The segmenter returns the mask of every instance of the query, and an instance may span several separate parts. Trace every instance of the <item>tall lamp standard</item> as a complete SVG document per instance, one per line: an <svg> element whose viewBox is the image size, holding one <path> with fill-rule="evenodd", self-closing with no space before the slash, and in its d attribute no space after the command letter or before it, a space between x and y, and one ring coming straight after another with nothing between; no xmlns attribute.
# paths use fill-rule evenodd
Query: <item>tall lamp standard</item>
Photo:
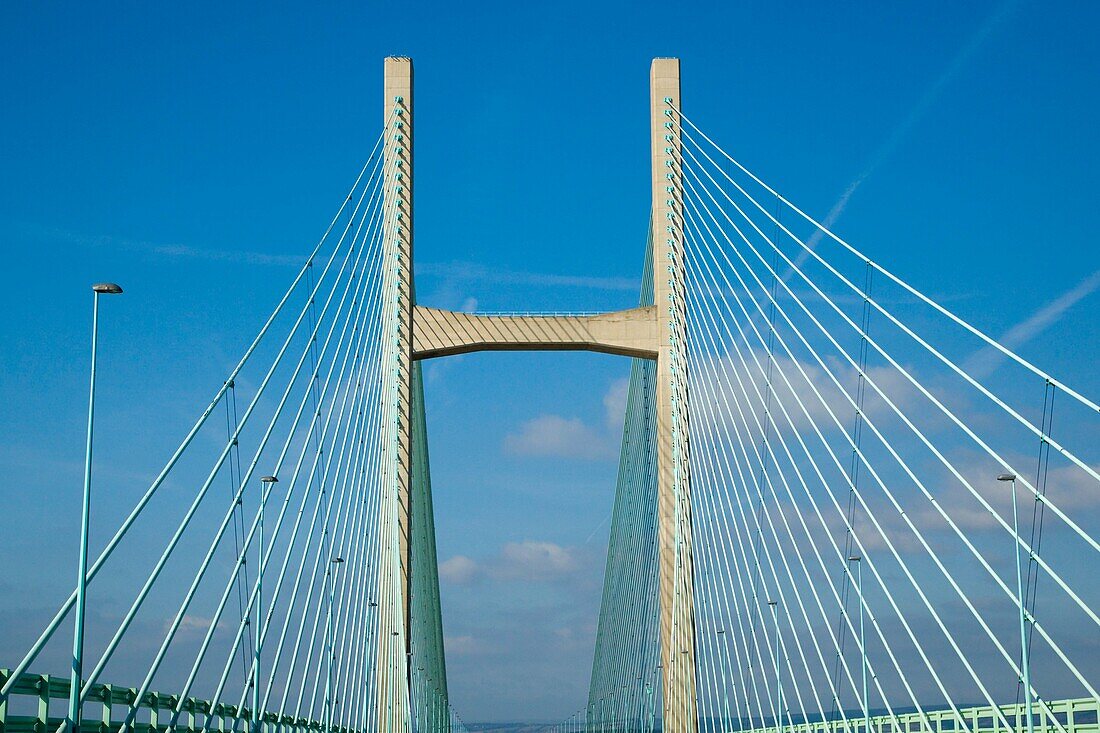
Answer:
<svg viewBox="0 0 1100 733"><path fill-rule="evenodd" d="M1014 553L1016 564L1019 618L1021 638L1021 676L1025 694L1025 707L1027 718L1027 727L1028 733L1034 733L1028 649L1026 630L1026 614L1025 610L1021 560L1020 555L1020 541L1016 489L1016 475L1012 473L998 474L997 481L1010 483L1013 515Z"/></svg>
<svg viewBox="0 0 1100 733"><path fill-rule="evenodd" d="M262 591L266 557L264 550L264 518L266 503L274 486L278 482L278 478L272 474L260 478L262 488L258 513L258 525L259 535L258 550L259 566L257 583L255 619L256 623L252 686L253 700L253 728L256 733L260 733L263 725L260 703L259 682L261 652L264 639L264 631L265 623L261 616L262 612Z"/></svg>
<svg viewBox="0 0 1100 733"><path fill-rule="evenodd" d="M326 721L327 722L326 733L332 730L333 720L333 703L332 696L334 692L333 668L334 664L335 650L333 637L334 633L333 624L333 615L335 596L335 572L344 561L343 557L335 557L330 561L329 578L329 600L327 613L328 659L328 664L325 695Z"/></svg>
<svg viewBox="0 0 1100 733"><path fill-rule="evenodd" d="M92 456L97 345L99 296L103 294L122 294L122 287L113 283L97 283L92 286L93 300L90 382L89 395L84 479L83 490L76 607L70 690L66 729L71 733L75 733L79 728L81 715L80 692L82 681L83 652L86 605L86 585L91 489L91 462Z"/></svg>
<svg viewBox="0 0 1100 733"><path fill-rule="evenodd" d="M860 643L862 655L862 672L863 706L865 729L865 733L871 733L869 708L868 670L864 615L864 602L862 592L862 583L861 556L853 555L847 559L856 565L857 579L857 593L859 597L859 606L860 614L859 621Z"/></svg>
<svg viewBox="0 0 1100 733"><path fill-rule="evenodd" d="M777 732L783 730L782 719L782 689L781 685L780 646L780 632L778 622L778 613L777 608L778 602L774 600L769 600L768 605L771 609L776 635L775 658L776 684L775 719L775 723Z"/></svg>

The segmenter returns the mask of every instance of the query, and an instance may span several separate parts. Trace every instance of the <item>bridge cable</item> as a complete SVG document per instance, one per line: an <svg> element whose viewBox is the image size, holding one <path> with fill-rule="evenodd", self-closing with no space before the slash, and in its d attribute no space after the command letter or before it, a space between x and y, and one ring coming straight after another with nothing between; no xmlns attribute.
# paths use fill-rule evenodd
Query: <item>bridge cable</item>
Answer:
<svg viewBox="0 0 1100 733"><path fill-rule="evenodd" d="M926 654L917 638L913 634L909 625L905 620L905 616L901 614L900 609L896 609L897 614L899 619L902 623L911 638L918 653L925 662L926 666L929 670L945 698L950 702L950 697L947 692L934 668L929 661ZM943 624L935 610L935 609L927 600L924 596L915 580L912 580L910 575L911 580L918 597L921 597L926 608L933 617L944 632L950 644L955 648L957 657L958 656L965 666L969 667L966 659L958 649L957 644L953 641L953 637ZM896 558L896 551L890 541L888 536L882 531L881 527L878 527L878 522L874 518L873 514L870 513L870 509L863 500L861 494L857 490L856 494L868 515L872 522L879 530L891 551L900 564L900 558ZM971 669L971 674L977 684L982 687L981 681L975 676ZM690 187L693 185L689 176L686 180ZM883 489L889 496L889 492L885 485L881 485ZM908 569L903 566L902 569L909 576ZM836 421L836 417L830 411L830 416ZM874 569L874 565L869 563L873 572L877 572ZM813 352L816 360L820 361L820 358ZM867 468L873 472L873 469L869 464ZM890 602L896 606L896 605L891 597ZM838 382L837 387L842 389ZM838 422L838 427L842 428ZM876 482L881 484L881 480ZM748 244L751 248L751 243ZM795 333L798 333L797 328ZM988 693L985 694L988 698ZM853 443L853 450L855 447ZM835 461L837 459L833 456ZM765 259L764 263L767 264ZM812 383L810 386L813 387Z"/></svg>
<svg viewBox="0 0 1100 733"><path fill-rule="evenodd" d="M81 695L85 698L88 691L112 655L178 544L237 440L245 422L258 404L261 396L269 383L306 314L304 309L294 324L246 411L237 430L220 455L142 587L112 639L85 683ZM294 375L286 388L262 438L254 456L242 480L245 485L255 470L261 453L272 433L307 354L303 354L295 368ZM332 264L339 250L334 248L320 279L308 297L312 299ZM257 646L261 639L257 631ZM251 539L245 545L246 551Z"/></svg>
<svg viewBox="0 0 1100 733"><path fill-rule="evenodd" d="M959 471L932 443L913 423L911 419L902 412L879 387L876 383L868 379L869 384L889 407L893 413L901 418L904 424L912 430L914 435L921 440L922 444L932 451L937 460L943 464L954 476L959 482L964 484L967 489L992 516L1003 529L1012 535L1012 529L997 512L994 512L989 504L962 475ZM964 429L968 435L974 436L981 446L986 447L985 442L981 442L979 438L966 426L960 423L957 417L951 412L923 385L915 380L908 370L906 370L885 351L880 347L878 343L864 333L868 341L887 361L925 396L944 412L952 421ZM923 485L908 468L897 452L892 450L889 441L884 441L881 435L877 434L880 440L883 440L883 445L890 449L893 456L902 466L925 495L932 501L937 513L941 513L957 535L967 543L971 553L975 555L994 579L1000 584L1001 588L1013 598L1013 594L988 566L963 534L961 534L952 519L944 513L943 509L923 487ZM1054 570L1046 564L1043 558L1033 553L1037 565L1041 567L1048 573L1079 607L1083 611L1096 623L1100 623L1100 619L1088 607ZM835 340L832 336L813 315L796 295L791 293L795 302L811 320L816 328L821 331L850 365L855 365L855 361L850 356ZM823 301L845 320L849 326L861 332L858 326L840 310L832 298L827 297L816 284L804 275L795 265L793 270L801 275L804 281L812 287L817 295L822 297ZM1017 541L1031 554L1031 547L1025 543L1021 536ZM1009 465L999 455L995 457L1005 466ZM745 235L737 229L739 235L743 240ZM873 300L865 294L861 294L868 298L873 305ZM754 248L752 253L759 255ZM784 282L784 288L790 290ZM836 380L831 375L831 379ZM845 396L850 401L850 397ZM1026 481L1021 481L1026 485ZM1086 536L1087 540L1092 541ZM763 236L766 241L767 237Z"/></svg>
<svg viewBox="0 0 1100 733"><path fill-rule="evenodd" d="M1050 383L1094 411L1100 412L1100 405L1086 398L1005 347L907 283L877 263L871 263L875 269L907 291L982 340L988 345ZM872 262L864 254L808 215L756 176L725 151L712 140L688 118L677 110L679 118L686 122L697 134L754 181L814 226L825 235L863 261ZM806 251L812 256L814 252L807 247ZM684 137L690 137L689 133L684 129ZM784 228L785 232L794 239L798 240Z"/></svg>
<svg viewBox="0 0 1100 733"><path fill-rule="evenodd" d="M223 533L226 527L226 521L223 521L223 525L217 534L210 548L193 581L192 586L186 595L180 610L177 614L176 620L173 625L162 646L162 648L157 657L143 686L146 689L151 682L152 677L164 656L168 646L171 642L182 618L195 594L199 582L207 569ZM233 586L233 581L237 574L241 566L244 562L243 555L238 561L237 565L234 571L234 575L230 577L230 582L225 591L220 605L218 614L220 617L221 609L224 609L224 604L228 597L230 590ZM216 617L208 629L207 636L204 642L203 647L207 646L214 629L217 625ZM241 491L244 489L239 487L237 496L231 507L231 512L236 512ZM254 468L259 455L257 452L257 459L253 459L253 465L250 467L249 476ZM250 533L246 541L246 548L251 542L252 536ZM304 358L305 354L303 354L303 358L299 360L299 364L298 371L301 367L304 362ZM299 414L297 420L300 420L302 409L299 407ZM313 328L314 332L310 339L315 337L316 328ZM228 514L227 520L234 515ZM268 435L270 435L271 426L268 430ZM283 401L285 403L286 397L285 393ZM335 286L331 292L335 293ZM188 685L185 689L189 689L190 681ZM267 442L265 437L263 442ZM127 722L133 718L131 716ZM272 541L277 537L277 532L276 535ZM293 436L293 430L290 435ZM203 653L200 649L200 655ZM193 674L191 680L193 683ZM317 290L315 286L314 292ZM251 603L248 607L251 608ZM248 620L246 615L245 620ZM307 350L309 348L307 343ZM290 383L293 384L294 380ZM243 483L240 485L243 487Z"/></svg>
<svg viewBox="0 0 1100 733"><path fill-rule="evenodd" d="M220 388L165 465L89 568L86 582L90 582L100 570L169 475L224 395L228 388L250 359L302 279L306 268L303 266L236 366L232 369ZM72 607L76 599L75 589L60 608L20 662L15 666L10 677L0 690L0 702L6 701L15 683L34 661ZM350 199L350 193L307 260L307 265L324 245L333 227ZM353 191L368 168L372 152L352 186ZM376 152L382 140L381 134L375 145Z"/></svg>
<svg viewBox="0 0 1100 733"><path fill-rule="evenodd" d="M745 441L738 437L738 444L741 445L743 454L744 454L747 460L748 457L748 453L745 447L746 445ZM745 521L744 522L747 532L749 528L748 526L747 517L748 515L743 513L742 516ZM689 239L693 241L696 237L691 234L693 226L689 225ZM733 421L733 425L739 435L740 431L738 425L738 420ZM786 483L786 477L784 473L782 473L781 467L776 466L780 469L780 476ZM745 404L751 405L755 403L750 399L745 400ZM782 442L782 434L777 432L777 436ZM756 419L757 425L761 425L761 422L758 417L754 419ZM760 703L758 697L758 708L762 709L763 706ZM691 250L689 250L689 268L691 261L691 253L690 255ZM736 486L739 482L733 480L732 485ZM728 402L725 402L725 397L723 397L723 401L727 406L727 412L728 410ZM760 398L762 403L764 398L760 396L759 392L756 393ZM749 554L743 552L742 555L747 558ZM711 340L713 337L706 336L706 340ZM712 392L711 402L713 402L715 399ZM766 370L761 366L761 371L762 373ZM711 322L713 325L713 316L711 316ZM740 460L735 462L740 466ZM746 484L742 478L741 484ZM767 515L770 521L770 511ZM741 382L742 389L744 392L744 386ZM690 212L689 213L689 223L691 219ZM700 336L705 336L705 332L703 332ZM734 404L741 405L741 401ZM742 413L742 423L744 420L744 416ZM712 421L717 421L717 418L713 418ZM728 436L726 443L730 442ZM720 443L717 445L725 445L725 443ZM740 536L740 532L738 531L737 535ZM738 381L740 384L740 379L738 376ZM769 480L769 486L771 486L771 482ZM699 308L697 308L696 311L699 312ZM705 410L705 401L703 406ZM759 599L757 598L756 602L758 603ZM725 371L723 366L722 372ZM706 453L706 451L702 451L702 453ZM738 502L738 506L740 506L740 502ZM774 487L772 487L773 491L774 494ZM728 375L727 377L727 384L728 382ZM757 362L757 363L759 367L759 362ZM747 393L745 393L745 394L747 398ZM740 467L738 470L741 471ZM782 549L782 546L779 547ZM741 358L743 359L743 355ZM689 274L690 276L690 269ZM700 488L706 488L705 487ZM793 535L792 538L793 541ZM748 598L748 596L745 597ZM785 447L785 442L784 445ZM769 696L770 698L770 693ZM754 409L755 412L755 408Z"/></svg>
<svg viewBox="0 0 1100 733"><path fill-rule="evenodd" d="M1095 480L1100 482L1100 473L1058 443L957 365L866 293L862 291L804 242L782 225L776 224L806 252L838 279L858 297L865 298L875 309L937 359L1039 438L1047 441L1050 446ZM868 337L869 343L881 354L956 425L968 435L985 452L1000 463L1004 470L1019 474L1010 464L987 444L939 400L889 357L876 342ZM1043 499L1063 522L1070 527L1096 551L1100 553L1100 543L1081 528L1049 499ZM723 189L722 194L770 246L778 251L775 245L729 197ZM898 280L888 272L864 256L858 255L868 264L919 297L927 301L924 297ZM690 133L685 131L684 136L721 174L726 174L702 148L698 147ZM812 287L821 297L825 298L794 262L782 255L788 266ZM768 212L735 181L728 179L742 195L767 216ZM1044 373L1039 374L1069 394L1079 395ZM832 301L826 298L825 302L835 309L847 321L849 326L858 331L858 326L837 309ZM1034 495L1038 494L1037 489L1021 476L1020 483ZM1082 398L1089 407L1096 409L1094 404ZM965 324L970 331L978 333L969 324ZM1010 354L1006 349L997 345L999 349ZM938 310L947 313L942 307L936 306ZM994 343L982 334L983 339Z"/></svg>
<svg viewBox="0 0 1100 733"><path fill-rule="evenodd" d="M904 413L891 401L874 381L867 377L869 383L875 391L914 434L971 494L1006 532L1012 535L1012 529L1007 523L988 503L963 476L959 471L928 439ZM886 359L888 363L956 425L969 435L988 453L1003 466L1011 470L1013 467L983 441L923 385L918 381L873 339L869 335L864 334L869 344ZM1081 609L1096 623L1100 624L1100 620L1048 564L1035 553L1035 560L1043 570L1047 572ZM826 337L850 365L855 366L855 360L839 345L828 331L797 296L784 283L784 287L818 330ZM811 280L784 255L785 259L822 300L852 328L861 333L861 329ZM1072 522L1066 522L1076 533L1092 545L1095 541ZM1026 551L1031 552L1031 548L1021 537L1017 541ZM1033 494L1038 492L1025 480L1021 478L1021 483L1029 488ZM927 492L938 512L943 510ZM860 297L864 297L874 305L874 300L862 292ZM743 233L733 225L741 238L747 243ZM1048 500L1045 502L1055 509L1054 505ZM739 207L734 204L735 209L743 214ZM759 259L759 254L749 245ZM890 320L897 320L888 314ZM722 212L729 222L728 215ZM766 242L767 237L761 233ZM914 475L913 480L919 482ZM1002 586L1009 594L1006 586ZM889 448L888 441L885 445Z"/></svg>
<svg viewBox="0 0 1100 733"><path fill-rule="evenodd" d="M957 588L957 584L956 583L955 585L953 580L951 581L956 590L956 592L958 592L965 602L969 603L966 598L965 596L966 595L961 593L961 589ZM920 533L916 531L915 527L912 529L917 533L917 537L923 544L923 540L921 537ZM835 377L826 369L827 373L830 375L830 379L834 380L835 382ZM896 453L894 453L895 456L903 466L904 468L904 462L900 461L900 457L896 456ZM902 518L905 518L906 522L911 525L911 523L908 519L904 517L904 513ZM908 569L904 567L903 566L902 570L908 574ZM915 476L911 476L913 479L917 481L919 487L919 484L920 486L919 480L917 480ZM950 580L951 580L950 575L945 572L945 576ZM937 558L933 555L933 560L937 562L937 564L939 564ZM995 643L999 644L995 638L990 634ZM850 400L850 395L849 397L845 391L844 393L846 397L846 398ZM881 480L876 478L876 482L880 483L881 485ZM893 496L889 493L891 492L886 492L888 497ZM890 448L889 443L885 444L888 449L890 449ZM937 615L934 613L934 609L930 609L933 613L934 617ZM797 297L796 295L795 298L796 302L800 302ZM868 467L873 473L873 468L871 468L869 464ZM917 587L918 595L922 595L919 590ZM985 623L981 621L980 617L978 617L979 622L983 623L984 624ZM839 345L834 343L834 344L839 350ZM840 386L838 382L836 387L840 388ZM1002 654L1004 654L1003 649L1001 646ZM874 429L874 425L871 425L872 429ZM928 606L927 602L925 602L926 607ZM840 351L846 355L846 352ZM876 386L873 383L872 381L872 386ZM1006 660L1008 659L1007 655L1004 656L1006 656ZM940 565L941 569L942 571L942 565ZM888 398L886 402L889 402ZM975 612L975 616L977 617L977 615ZM965 664L965 660L963 660L964 662L964 666ZM972 609L972 606L969 607ZM796 329L796 333L798 333L797 331ZM835 420L835 416L833 419ZM941 627L942 629L942 625L941 623ZM988 630L987 633L989 633ZM751 248L751 243L750 246ZM766 265L766 260L765 263ZM813 386L812 384L811 387ZM915 582L914 585L915 587Z"/></svg>

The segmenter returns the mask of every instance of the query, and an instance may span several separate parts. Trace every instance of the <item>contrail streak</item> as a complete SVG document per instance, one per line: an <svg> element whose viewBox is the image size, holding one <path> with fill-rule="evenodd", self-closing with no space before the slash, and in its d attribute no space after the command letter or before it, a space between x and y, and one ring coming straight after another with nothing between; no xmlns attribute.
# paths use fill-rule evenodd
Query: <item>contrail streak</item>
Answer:
<svg viewBox="0 0 1100 733"><path fill-rule="evenodd" d="M1062 318L1064 314L1080 301L1100 289L1100 270L1097 270L1075 286L1043 306L1027 318L1006 331L997 341L1011 351L1028 342ZM968 358L963 367L972 377L979 378L987 376L994 371L1004 358L1001 353L991 348L983 348Z"/></svg>
<svg viewBox="0 0 1100 733"><path fill-rule="evenodd" d="M1003 24L1018 7L1023 0L1008 0L990 15L953 58L947 68L926 91L908 114L878 149L866 167L848 186L830 210L821 223L827 230L840 218L856 190L891 156L948 85L971 59L994 31ZM794 260L796 266L801 266L810 256L809 251L813 251L825 233L820 229L816 229L806 241L806 248ZM787 279L793 271L788 271L783 279Z"/></svg>

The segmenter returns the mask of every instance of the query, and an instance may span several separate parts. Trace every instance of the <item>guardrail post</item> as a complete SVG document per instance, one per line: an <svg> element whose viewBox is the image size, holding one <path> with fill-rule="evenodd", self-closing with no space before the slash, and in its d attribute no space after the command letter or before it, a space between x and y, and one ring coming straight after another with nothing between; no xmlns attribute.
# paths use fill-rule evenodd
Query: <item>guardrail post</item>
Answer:
<svg viewBox="0 0 1100 733"><path fill-rule="evenodd" d="M48 719L49 711L50 689L51 678L48 674L44 676L39 676L37 684L38 694L38 707L35 728L38 733L46 733L49 721Z"/></svg>
<svg viewBox="0 0 1100 733"><path fill-rule="evenodd" d="M113 696L113 686L109 684L104 684L101 689L102 706L101 723L100 727L101 733L110 733L112 718Z"/></svg>
<svg viewBox="0 0 1100 733"><path fill-rule="evenodd" d="M0 698L0 733L3 733L7 728L7 712L8 706L7 701L8 697ZM0 688L6 687L7 682L11 675L11 670L7 669L0 669Z"/></svg>

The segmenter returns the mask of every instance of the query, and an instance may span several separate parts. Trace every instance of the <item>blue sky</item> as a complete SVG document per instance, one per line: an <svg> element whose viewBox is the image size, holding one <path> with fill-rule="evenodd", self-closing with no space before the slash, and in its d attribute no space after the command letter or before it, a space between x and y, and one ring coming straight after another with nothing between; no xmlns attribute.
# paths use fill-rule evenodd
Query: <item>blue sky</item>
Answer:
<svg viewBox="0 0 1100 733"><path fill-rule="evenodd" d="M416 70L416 259L418 301L444 308L602 310L635 304L648 216L648 63L656 55L682 57L684 110L740 158L813 215L835 215L835 230L990 333L1008 335L1021 353L1089 396L1100 393L1096 233L1100 59L1092 47L1100 9L1089 3L1008 2L655 4L558 2L196 6L6 4L0 11L0 68L6 111L0 118L0 245L8 273L0 298L4 367L0 375L0 499L4 553L37 558L0 578L0 619L38 617L69 587L78 520L90 282L117 279L128 293L106 306L97 472L105 477L93 537L101 538L184 431L270 309L344 193L380 126L382 57L412 55ZM618 418L627 360L583 354L501 354L460 357L427 368L426 387L451 684L456 706L467 720L563 717L584 704L614 479ZM4 637L0 664L25 646ZM40 591L28 599L21 591L33 577Z"/></svg>

